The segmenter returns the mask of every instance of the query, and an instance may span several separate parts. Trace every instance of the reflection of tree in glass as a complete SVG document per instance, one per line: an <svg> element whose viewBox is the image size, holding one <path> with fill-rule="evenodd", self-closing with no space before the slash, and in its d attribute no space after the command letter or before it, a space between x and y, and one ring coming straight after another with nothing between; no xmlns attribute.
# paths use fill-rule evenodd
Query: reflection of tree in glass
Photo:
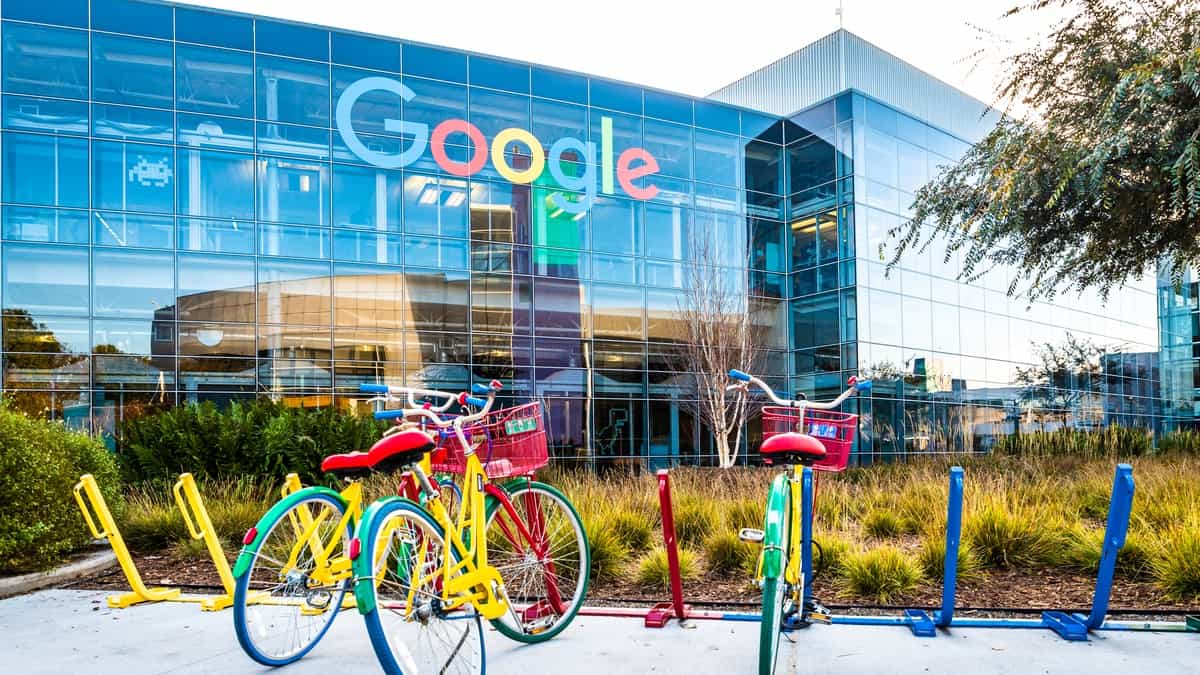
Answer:
<svg viewBox="0 0 1200 675"><path fill-rule="evenodd" d="M82 354L71 353L48 326L35 320L26 309L6 309L3 318L3 342L5 381L11 383L12 372L31 371L52 371L78 362L87 357ZM31 415L42 416L57 407L53 394L46 392L22 391L19 396L13 396L12 406L16 409Z"/></svg>
<svg viewBox="0 0 1200 675"><path fill-rule="evenodd" d="M1030 412L1044 428L1047 421L1057 421L1066 427L1073 414L1077 416L1076 424L1086 420L1088 399L1101 393L1102 358L1120 349L1112 346L1097 345L1089 338L1079 338L1068 332L1064 341L1060 344L1044 343L1034 347L1036 364L1028 367L1017 367L1014 380L1023 387L1018 397L1021 402L1030 406Z"/></svg>

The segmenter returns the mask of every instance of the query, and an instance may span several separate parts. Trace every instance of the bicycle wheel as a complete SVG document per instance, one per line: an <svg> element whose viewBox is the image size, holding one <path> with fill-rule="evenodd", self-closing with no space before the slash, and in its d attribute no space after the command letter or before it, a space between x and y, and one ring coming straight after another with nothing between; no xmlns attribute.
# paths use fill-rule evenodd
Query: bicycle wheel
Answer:
<svg viewBox="0 0 1200 675"><path fill-rule="evenodd" d="M396 498L372 505L360 526L358 536L363 548L358 564L359 574L356 595L376 655L383 670L393 675L416 675L420 673L484 673L485 656L481 617L473 606L447 607L442 598L443 556L448 554L442 529L428 513L412 502ZM363 576L366 565L371 565L372 573Z"/></svg>
<svg viewBox="0 0 1200 675"><path fill-rule="evenodd" d="M245 546L235 568L236 582L233 607L235 630L240 645L253 660L266 666L282 666L300 659L320 641L337 615L350 584L349 573L336 574L318 562L319 552L332 548L331 561L344 560L351 533L349 526L342 532L336 531L347 507L338 494L325 488L311 488L291 495L277 503L257 524L255 540Z"/></svg>
<svg viewBox="0 0 1200 675"><path fill-rule="evenodd" d="M569 499L558 490L546 484L523 479L503 486L513 511L498 499L489 499L487 527L488 562L499 571L511 605L507 615L491 621L493 627L510 639L527 643L541 642L553 638L569 625L583 604L590 576L590 550L581 519Z"/></svg>
<svg viewBox="0 0 1200 675"><path fill-rule="evenodd" d="M779 547L779 562L777 570L764 570L762 593L762 616L760 628L759 663L758 675L773 675L776 671L779 655L783 623L792 610L792 595L784 573L788 563L788 545L790 534L790 498L784 495L778 515L769 511L766 518L768 525L766 529L768 539L764 539L764 546L772 545ZM777 529L770 526L774 515L780 525Z"/></svg>

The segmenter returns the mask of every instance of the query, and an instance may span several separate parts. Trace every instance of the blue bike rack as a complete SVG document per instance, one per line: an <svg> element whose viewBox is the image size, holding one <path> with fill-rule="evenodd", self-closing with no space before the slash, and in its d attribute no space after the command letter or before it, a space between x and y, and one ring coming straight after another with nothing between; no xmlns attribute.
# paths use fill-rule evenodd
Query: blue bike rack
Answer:
<svg viewBox="0 0 1200 675"><path fill-rule="evenodd" d="M804 582L804 602L806 603L813 598L812 582L813 572L812 550L813 494L814 480L812 468L805 466L802 472L802 557L802 571Z"/></svg>
<svg viewBox="0 0 1200 675"><path fill-rule="evenodd" d="M957 565L961 534L963 487L963 468L954 465L950 471L943 586L941 609L934 611L932 617L925 610L913 609L904 610L904 623L916 637L936 637L936 627L948 627L953 618L956 593Z"/></svg>

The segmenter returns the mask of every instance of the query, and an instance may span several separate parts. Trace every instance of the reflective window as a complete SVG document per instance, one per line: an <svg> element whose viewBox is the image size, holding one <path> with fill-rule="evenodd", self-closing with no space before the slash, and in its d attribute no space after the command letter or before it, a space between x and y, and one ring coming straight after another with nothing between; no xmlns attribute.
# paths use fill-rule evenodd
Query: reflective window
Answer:
<svg viewBox="0 0 1200 675"><path fill-rule="evenodd" d="M467 82L467 56L461 53L443 49L412 44L404 44L402 54L402 62L403 72L407 74L457 82Z"/></svg>
<svg viewBox="0 0 1200 675"><path fill-rule="evenodd" d="M257 56L257 117L262 120L328 127L330 122L329 101L329 71L327 65L274 57Z"/></svg>
<svg viewBox="0 0 1200 675"><path fill-rule="evenodd" d="M644 100L644 114L648 117L653 117L678 122L682 124L691 125L693 121L692 101L684 97L659 91L646 90L643 94Z"/></svg>
<svg viewBox="0 0 1200 675"><path fill-rule="evenodd" d="M404 227L407 232L466 238L468 230L467 180L449 179L410 173L406 173L403 181L404 203Z"/></svg>
<svg viewBox="0 0 1200 675"><path fill-rule="evenodd" d="M472 54L469 58L469 76L472 85L482 86L520 93L528 94L530 89L530 70L528 66Z"/></svg>
<svg viewBox="0 0 1200 675"><path fill-rule="evenodd" d="M88 206L88 149L86 139L21 134L5 132L3 136L3 199L7 202L59 206L84 207Z"/></svg>
<svg viewBox="0 0 1200 675"><path fill-rule="evenodd" d="M179 248L196 251L205 251L223 253L237 253L250 254L254 252L255 244L255 229L253 223L194 219L179 219L178 226Z"/></svg>
<svg viewBox="0 0 1200 675"><path fill-rule="evenodd" d="M4 44L3 63L3 91L10 93L19 93L66 98L87 99L89 89L88 32L23 25L5 22L0 30L0 42ZM5 3L6 8L17 3Z"/></svg>
<svg viewBox="0 0 1200 675"><path fill-rule="evenodd" d="M152 354L152 333L158 332L154 329L158 324L140 320L102 319L98 318L92 321L92 351L98 353L116 353L146 355ZM175 352L169 337L170 331L164 328L162 337L168 337L166 341L158 340L155 346L165 344L170 347L169 355Z"/></svg>
<svg viewBox="0 0 1200 675"><path fill-rule="evenodd" d="M174 209L175 176L173 149L168 146L160 146L98 141L93 143L93 192L92 199L94 208L171 213Z"/></svg>
<svg viewBox="0 0 1200 675"><path fill-rule="evenodd" d="M324 61L329 60L329 32L313 27L274 21L257 18L255 22L255 47L258 51Z"/></svg>
<svg viewBox="0 0 1200 675"><path fill-rule="evenodd" d="M703 100L695 100L693 104L695 122L697 126L723 131L733 134L738 134L740 130L740 115L737 109L725 106L715 102Z"/></svg>
<svg viewBox="0 0 1200 675"><path fill-rule="evenodd" d="M415 94L413 99L404 103L404 117L406 121L424 123L432 130L439 123L449 118L467 119L467 90L464 86L415 78L405 78L404 82ZM409 47L406 45L406 59Z"/></svg>
<svg viewBox="0 0 1200 675"><path fill-rule="evenodd" d="M543 97L587 104L588 88L587 78L575 74L535 67L531 68L531 82L533 95Z"/></svg>
<svg viewBox="0 0 1200 675"><path fill-rule="evenodd" d="M3 18L65 25L86 28L88 24L88 0L60 0L52 3L26 2L5 2L2 9Z"/></svg>
<svg viewBox="0 0 1200 675"><path fill-rule="evenodd" d="M529 129L529 97L501 93L472 88L469 96L470 110L470 122L477 126L490 141L503 129L514 127L522 129ZM522 147L522 153L527 153L528 149Z"/></svg>
<svg viewBox="0 0 1200 675"><path fill-rule="evenodd" d="M249 120L215 116L203 113L179 113L177 117L178 129L178 144L194 147L202 147L250 152L254 150L254 123ZM319 130L304 128L308 130L326 133Z"/></svg>
<svg viewBox="0 0 1200 675"><path fill-rule="evenodd" d="M258 182L260 189L258 201L259 220L317 225L328 225L329 219L330 190L329 165L324 163L260 156Z"/></svg>
<svg viewBox="0 0 1200 675"><path fill-rule="evenodd" d="M534 297L535 331L538 335L580 338L582 334L582 323L581 284L578 280L534 277Z"/></svg>
<svg viewBox="0 0 1200 675"><path fill-rule="evenodd" d="M639 203L628 200L609 198L596 200L591 210L592 249L598 251L636 255L641 255L642 227L641 219L642 209Z"/></svg>
<svg viewBox="0 0 1200 675"><path fill-rule="evenodd" d="M927 350L932 347L932 326L933 320L931 306L928 300L909 297L904 297L902 304L903 320L903 344L907 349ZM941 326L942 320L940 316L937 323Z"/></svg>
<svg viewBox="0 0 1200 675"><path fill-rule="evenodd" d="M467 269L468 265L467 241L465 240L410 235L405 237L405 256L408 264L449 269Z"/></svg>
<svg viewBox="0 0 1200 675"><path fill-rule="evenodd" d="M94 227L93 242L98 245L128 247L155 248L172 248L174 244L174 218L169 216L156 216L93 211Z"/></svg>
<svg viewBox="0 0 1200 675"><path fill-rule="evenodd" d="M92 120L93 136L123 139L157 141L170 143L174 140L173 129L173 114L169 111L109 104L93 104L92 109Z"/></svg>
<svg viewBox="0 0 1200 675"><path fill-rule="evenodd" d="M333 251L335 259L348 261L392 264L402 263L403 239L401 235L378 232L333 230Z"/></svg>
<svg viewBox="0 0 1200 675"><path fill-rule="evenodd" d="M604 125L606 119L611 122L612 153L614 160L627 149L643 147L642 128L642 119L617 113L593 109L590 111L591 119L590 126L591 140L597 144L597 151L601 152Z"/></svg>
<svg viewBox="0 0 1200 675"><path fill-rule="evenodd" d="M752 235L752 245L750 259L750 266L755 269L782 272L786 270L784 232L783 223L766 219L750 217L749 221Z"/></svg>
<svg viewBox="0 0 1200 675"><path fill-rule="evenodd" d="M258 265L257 297L259 322L311 325L329 325L331 318L331 292L329 263L311 261L260 259Z"/></svg>
<svg viewBox="0 0 1200 675"><path fill-rule="evenodd" d="M254 112L253 54L220 49L191 46L181 44L176 46L176 100L178 109L228 116L253 117Z"/></svg>
<svg viewBox="0 0 1200 675"><path fill-rule="evenodd" d="M88 131L88 105L82 102L21 96L4 95L3 100L3 125L6 129L85 135Z"/></svg>
<svg viewBox="0 0 1200 675"><path fill-rule="evenodd" d="M590 296L592 308L592 335L598 338L645 339L643 316L645 304L642 289L638 288L600 284L592 284Z"/></svg>
<svg viewBox="0 0 1200 675"><path fill-rule="evenodd" d="M220 152L180 148L178 152L178 185L179 213L194 216L246 220L254 218L254 161L251 156Z"/></svg>
<svg viewBox="0 0 1200 675"><path fill-rule="evenodd" d="M254 291L255 271L253 258L247 257L190 253L178 253L177 312L179 320L253 322L255 318Z"/></svg>
<svg viewBox="0 0 1200 675"><path fill-rule="evenodd" d="M307 258L326 258L330 256L330 234L328 230L321 228L267 224L259 224L259 255Z"/></svg>
<svg viewBox="0 0 1200 675"><path fill-rule="evenodd" d="M93 29L137 35L142 35L169 40L173 37L173 7L166 5L149 4L132 0L91 0L91 21Z"/></svg>
<svg viewBox="0 0 1200 675"><path fill-rule="evenodd" d="M330 37L332 62L386 71L399 72L401 61L401 43L394 41L347 33L332 32Z"/></svg>
<svg viewBox="0 0 1200 675"><path fill-rule="evenodd" d="M74 211L40 208L5 206L3 210L3 239L37 242L74 243L87 244L89 240L87 220L87 211Z"/></svg>
<svg viewBox="0 0 1200 675"><path fill-rule="evenodd" d="M411 327L417 330L428 330L454 332L466 332L468 325L469 304L468 291L468 277L466 272L451 272L410 268L404 272L405 288L411 312ZM448 361L453 351L445 348L449 343L447 339L434 340L435 344L440 342L438 353L429 355L438 361ZM416 261L410 258L410 264Z"/></svg>
<svg viewBox="0 0 1200 675"><path fill-rule="evenodd" d="M901 304L901 296L872 289L869 294L870 338L872 342L894 345L902 345L901 320L902 315Z"/></svg>
<svg viewBox="0 0 1200 675"><path fill-rule="evenodd" d="M84 247L8 243L4 245L3 268L3 308L6 313L18 310L35 315L48 314L87 315L89 310L88 249Z"/></svg>
<svg viewBox="0 0 1200 675"><path fill-rule="evenodd" d="M367 327L371 326L390 327L394 330L404 326L409 320L408 307L404 300L404 277L398 269L364 264L350 264L338 263L334 265L333 292L335 325L343 326ZM372 335L371 353L379 352L379 338ZM390 358L401 358L400 350L396 349ZM338 354L342 358L348 358L351 354ZM368 259L362 262L373 262Z"/></svg>
<svg viewBox="0 0 1200 675"><path fill-rule="evenodd" d="M92 98L97 101L165 108L171 108L173 104L173 45L169 42L100 34L93 34L91 47L92 61Z"/></svg>
<svg viewBox="0 0 1200 675"><path fill-rule="evenodd" d="M323 129L273 123L259 123L257 127L257 145L259 153L270 153L319 160L330 158L330 131Z"/></svg>
<svg viewBox="0 0 1200 675"><path fill-rule="evenodd" d="M688 240L690 229L690 211L684 208L653 203L646 203L645 210L646 256L670 259L684 259L690 254Z"/></svg>
<svg viewBox="0 0 1200 675"><path fill-rule="evenodd" d="M692 140L690 127L647 119L644 124L644 148L658 161L660 174L690 179L692 175Z"/></svg>
<svg viewBox="0 0 1200 675"><path fill-rule="evenodd" d="M551 144L561 138L568 136L578 138L586 135L588 111L586 107L564 103L534 99L531 104L532 116L532 134L546 144Z"/></svg>
<svg viewBox="0 0 1200 675"><path fill-rule="evenodd" d="M739 141L736 136L699 130L695 131L695 180L732 186L739 185L740 162Z"/></svg>
<svg viewBox="0 0 1200 675"><path fill-rule="evenodd" d="M400 231L402 222L403 184L401 172L372 168L363 168L344 165L333 165L333 222L335 227L351 227Z"/></svg>
<svg viewBox="0 0 1200 675"><path fill-rule="evenodd" d="M795 193L830 182L836 178L835 151L831 144L819 136L812 136L788 147L787 152L789 160L790 192Z"/></svg>
<svg viewBox="0 0 1200 675"><path fill-rule="evenodd" d="M747 189L762 193L781 194L783 185L782 157L783 149L778 146L760 141L751 141L745 148L745 156L744 160L746 177L745 184Z"/></svg>
<svg viewBox="0 0 1200 675"><path fill-rule="evenodd" d="M99 316L152 318L160 320L173 318L174 296L174 255L169 252L161 252L96 248L93 253L93 312Z"/></svg>
<svg viewBox="0 0 1200 675"><path fill-rule="evenodd" d="M248 17L227 14L175 6L176 40L247 50L253 49L253 20Z"/></svg>
<svg viewBox="0 0 1200 675"><path fill-rule="evenodd" d="M590 103L594 106L641 115L643 111L642 98L642 92L640 88L597 79L590 79Z"/></svg>
<svg viewBox="0 0 1200 675"><path fill-rule="evenodd" d="M182 356L208 356L221 357L230 356L253 357L255 353L255 332L253 327L241 324L214 322L178 324L178 353Z"/></svg>

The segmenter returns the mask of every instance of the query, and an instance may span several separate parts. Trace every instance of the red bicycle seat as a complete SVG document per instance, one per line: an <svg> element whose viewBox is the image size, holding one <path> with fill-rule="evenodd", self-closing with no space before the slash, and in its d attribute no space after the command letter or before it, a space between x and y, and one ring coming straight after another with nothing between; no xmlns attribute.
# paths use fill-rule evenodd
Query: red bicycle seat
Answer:
<svg viewBox="0 0 1200 675"><path fill-rule="evenodd" d="M821 441L809 435L796 432L788 432L774 435L763 442L760 447L760 452L764 459L797 460L802 464L808 465L826 458L827 450Z"/></svg>
<svg viewBox="0 0 1200 675"><path fill-rule="evenodd" d="M435 443L423 432L416 429L410 429L385 436L373 445L370 451L331 455L325 458L321 466L322 470L343 477L363 476L374 471L394 471L420 460L421 456L434 449Z"/></svg>

